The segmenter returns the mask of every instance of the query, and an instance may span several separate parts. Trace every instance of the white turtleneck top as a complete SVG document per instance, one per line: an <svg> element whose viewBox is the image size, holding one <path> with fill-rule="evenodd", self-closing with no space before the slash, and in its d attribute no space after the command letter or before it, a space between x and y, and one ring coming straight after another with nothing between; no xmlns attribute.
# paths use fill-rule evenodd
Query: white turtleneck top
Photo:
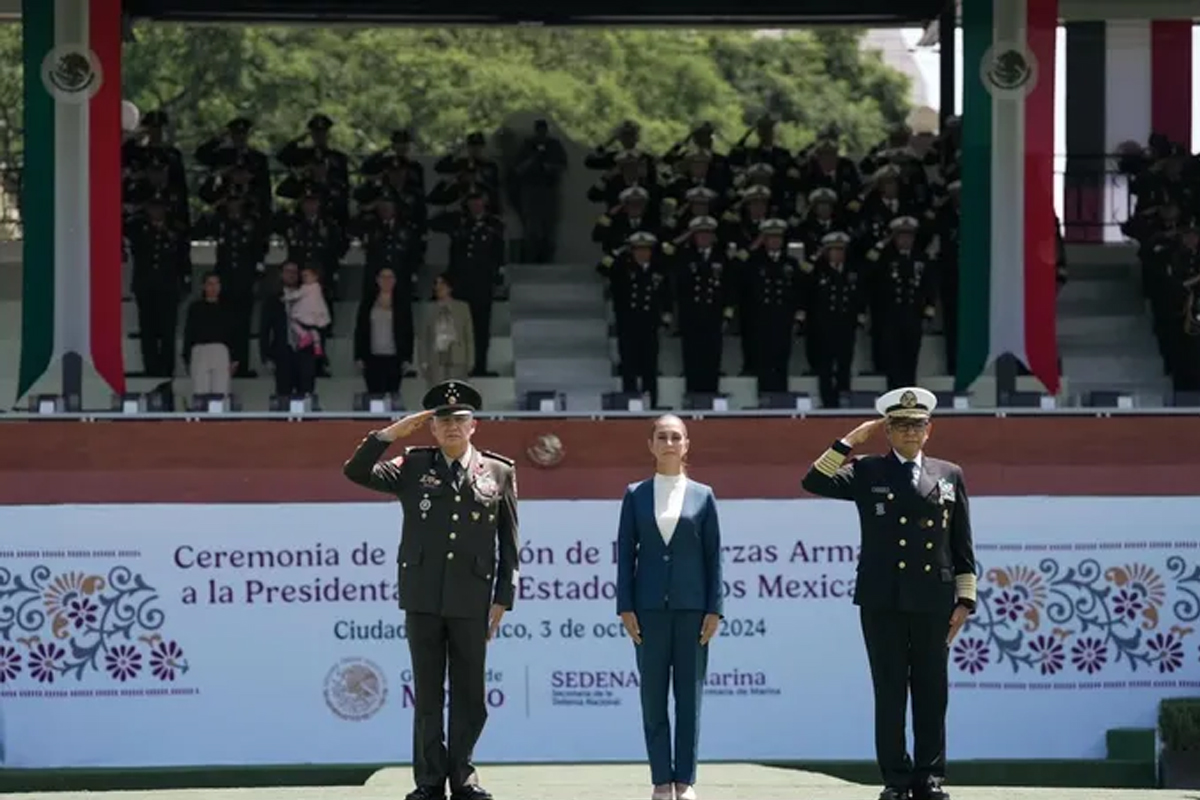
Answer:
<svg viewBox="0 0 1200 800"><path fill-rule="evenodd" d="M687 483L686 475L665 475L656 473L654 480L654 496L655 514L659 530L665 544L669 544L674 532L681 514Z"/></svg>

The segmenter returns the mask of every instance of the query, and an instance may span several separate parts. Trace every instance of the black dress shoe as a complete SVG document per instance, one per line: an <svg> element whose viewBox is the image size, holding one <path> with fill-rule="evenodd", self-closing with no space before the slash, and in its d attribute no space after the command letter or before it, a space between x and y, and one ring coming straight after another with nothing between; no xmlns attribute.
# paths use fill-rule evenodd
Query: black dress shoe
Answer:
<svg viewBox="0 0 1200 800"><path fill-rule="evenodd" d="M405 800L445 800L445 793L443 787L429 786L419 786L405 796Z"/></svg>
<svg viewBox="0 0 1200 800"><path fill-rule="evenodd" d="M937 782L923 785L917 785L912 788L910 795L913 800L949 800L950 796L946 793Z"/></svg>
<svg viewBox="0 0 1200 800"><path fill-rule="evenodd" d="M886 787L881 793L879 800L910 800L910 791L906 788L890 787Z"/></svg>
<svg viewBox="0 0 1200 800"><path fill-rule="evenodd" d="M481 786L477 785L468 785L452 791L451 796L451 800L493 800L493 796Z"/></svg>

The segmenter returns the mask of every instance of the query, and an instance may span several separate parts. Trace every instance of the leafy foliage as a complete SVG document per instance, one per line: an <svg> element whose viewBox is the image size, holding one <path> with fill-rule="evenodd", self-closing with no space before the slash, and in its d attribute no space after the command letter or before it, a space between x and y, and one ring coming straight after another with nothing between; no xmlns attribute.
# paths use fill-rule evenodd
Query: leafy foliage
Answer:
<svg viewBox="0 0 1200 800"><path fill-rule="evenodd" d="M626 117L641 122L643 145L660 152L685 136L699 122L709 120L717 125L721 150L740 139L754 119L768 111L783 120L776 133L781 144L794 148L807 144L829 123L837 124L849 152L863 152L907 114L907 77L883 65L877 54L859 52L859 33L846 30L797 31L765 37L748 31L676 31L574 29L267 27L154 24L138 25L135 42L124 46L123 94L145 112L160 107L170 113L174 138L187 152L237 114L255 119L254 141L272 150L303 132L307 117L319 110L335 119L334 144L355 155L385 145L392 129L411 125L424 152L442 152L457 146L471 130L493 131L515 112L534 111L548 116L571 138L588 143L604 141ZM21 75L11 67L0 72L0 128L19 129ZM19 65L20 26L0 25L0 62Z"/></svg>

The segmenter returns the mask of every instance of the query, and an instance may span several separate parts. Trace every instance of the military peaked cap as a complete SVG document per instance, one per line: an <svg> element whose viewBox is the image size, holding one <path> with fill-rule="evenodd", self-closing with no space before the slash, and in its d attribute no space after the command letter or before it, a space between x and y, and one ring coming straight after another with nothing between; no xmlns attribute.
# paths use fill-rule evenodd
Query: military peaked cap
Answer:
<svg viewBox="0 0 1200 800"><path fill-rule="evenodd" d="M894 418L928 419L937 405L937 398L932 392L920 387L902 387L888 392L880 396L876 402L876 410L885 417Z"/></svg>
<svg viewBox="0 0 1200 800"><path fill-rule="evenodd" d="M479 392L468 383L457 380L448 380L435 385L426 392L423 399L423 407L427 410L433 410L435 416L440 417L469 415L482 408L482 398Z"/></svg>

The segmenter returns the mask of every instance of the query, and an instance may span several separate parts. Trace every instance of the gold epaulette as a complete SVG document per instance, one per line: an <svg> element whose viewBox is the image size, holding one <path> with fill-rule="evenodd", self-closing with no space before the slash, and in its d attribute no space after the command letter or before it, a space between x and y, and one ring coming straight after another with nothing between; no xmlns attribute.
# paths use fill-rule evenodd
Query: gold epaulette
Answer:
<svg viewBox="0 0 1200 800"><path fill-rule="evenodd" d="M510 458L488 450L481 450L479 454L501 462L510 467L515 466L516 462Z"/></svg>
<svg viewBox="0 0 1200 800"><path fill-rule="evenodd" d="M673 255L676 251L674 245L670 242L664 242L661 247L663 253L667 255Z"/></svg>
<svg viewBox="0 0 1200 800"><path fill-rule="evenodd" d="M614 263L614 259L610 256L604 256L599 263L600 266L605 269L609 269Z"/></svg>
<svg viewBox="0 0 1200 800"><path fill-rule="evenodd" d="M869 261L875 262L879 259L880 254L879 249L873 248L866 253L865 258Z"/></svg>
<svg viewBox="0 0 1200 800"><path fill-rule="evenodd" d="M818 472L827 477L833 477L839 468L844 464L846 457L832 448L828 448L813 465Z"/></svg>
<svg viewBox="0 0 1200 800"><path fill-rule="evenodd" d="M857 199L849 201L846 205L847 210L852 212L856 212L860 210L863 204Z"/></svg>
<svg viewBox="0 0 1200 800"><path fill-rule="evenodd" d="M740 214L730 211L726 211L722 217L723 221L730 222L738 222L740 219Z"/></svg>
<svg viewBox="0 0 1200 800"><path fill-rule="evenodd" d="M974 602L977 602L977 579L975 573L969 573L965 574L955 575L956 597Z"/></svg>
<svg viewBox="0 0 1200 800"><path fill-rule="evenodd" d="M815 268L811 262L806 260L806 261L801 262L800 267L801 271L807 273L811 273Z"/></svg>
<svg viewBox="0 0 1200 800"><path fill-rule="evenodd" d="M597 226L606 227L610 226L612 221L610 217L606 214L601 216L597 219L596 224Z"/></svg>
<svg viewBox="0 0 1200 800"><path fill-rule="evenodd" d="M744 249L738 249L734 257L739 260L743 261L747 261L749 257L748 251Z"/></svg>

